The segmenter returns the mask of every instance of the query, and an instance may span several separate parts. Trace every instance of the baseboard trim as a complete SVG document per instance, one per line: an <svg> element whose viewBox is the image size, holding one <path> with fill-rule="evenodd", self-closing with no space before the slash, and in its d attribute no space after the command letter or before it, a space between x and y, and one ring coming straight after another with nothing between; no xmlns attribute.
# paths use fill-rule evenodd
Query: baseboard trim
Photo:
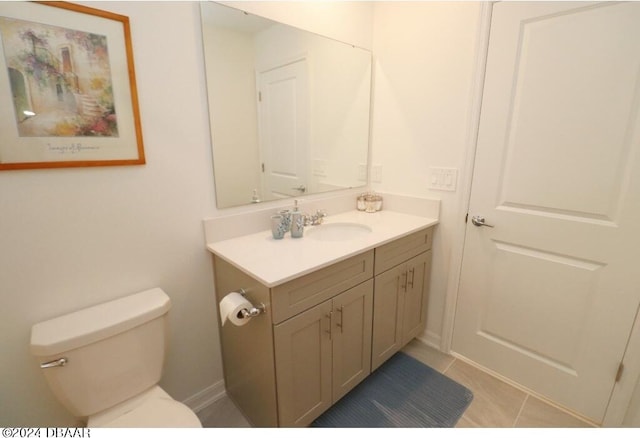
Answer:
<svg viewBox="0 0 640 438"><path fill-rule="evenodd" d="M224 380L220 380L212 385L194 394L183 401L183 403L196 413L204 409L222 398L226 395Z"/></svg>
<svg viewBox="0 0 640 438"><path fill-rule="evenodd" d="M420 341L425 344L441 352L441 336L431 331L426 330L422 335L415 337Z"/></svg>

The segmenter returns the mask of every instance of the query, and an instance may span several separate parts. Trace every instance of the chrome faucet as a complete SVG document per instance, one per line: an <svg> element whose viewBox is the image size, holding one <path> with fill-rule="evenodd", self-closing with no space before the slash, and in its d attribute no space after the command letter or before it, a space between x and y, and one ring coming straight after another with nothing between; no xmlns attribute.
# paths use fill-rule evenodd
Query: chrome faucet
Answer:
<svg viewBox="0 0 640 438"><path fill-rule="evenodd" d="M327 213L323 210L317 210L315 214L313 215L309 215L305 214L304 217L304 225L306 226L313 225L311 226L319 225L323 223L323 219L327 216Z"/></svg>

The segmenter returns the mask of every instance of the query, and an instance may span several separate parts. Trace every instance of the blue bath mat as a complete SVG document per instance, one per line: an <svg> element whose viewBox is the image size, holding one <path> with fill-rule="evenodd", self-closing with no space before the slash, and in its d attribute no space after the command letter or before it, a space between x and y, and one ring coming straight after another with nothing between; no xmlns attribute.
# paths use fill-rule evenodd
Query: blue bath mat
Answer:
<svg viewBox="0 0 640 438"><path fill-rule="evenodd" d="M405 428L430 427L454 427L474 397L470 390L408 355L400 352L396 354L375 371L355 388L311 424L311 427L364 428L400 427Z"/></svg>

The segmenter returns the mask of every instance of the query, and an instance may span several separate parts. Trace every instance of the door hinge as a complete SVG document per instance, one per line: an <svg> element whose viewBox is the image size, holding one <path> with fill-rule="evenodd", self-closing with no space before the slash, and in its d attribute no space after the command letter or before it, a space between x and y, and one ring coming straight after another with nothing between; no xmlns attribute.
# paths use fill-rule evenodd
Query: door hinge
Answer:
<svg viewBox="0 0 640 438"><path fill-rule="evenodd" d="M465 223L469 222L468 221L468 218L469 214L467 213L465 216Z"/></svg>
<svg viewBox="0 0 640 438"><path fill-rule="evenodd" d="M265 164L263 163L261 163L261 169L264 174L265 171Z"/></svg>
<svg viewBox="0 0 640 438"><path fill-rule="evenodd" d="M615 383L619 382L622 376L624 370L624 366L622 362L620 362L615 378Z"/></svg>
<svg viewBox="0 0 640 438"><path fill-rule="evenodd" d="M261 102L262 100L262 95L260 90L258 93L258 101Z"/></svg>

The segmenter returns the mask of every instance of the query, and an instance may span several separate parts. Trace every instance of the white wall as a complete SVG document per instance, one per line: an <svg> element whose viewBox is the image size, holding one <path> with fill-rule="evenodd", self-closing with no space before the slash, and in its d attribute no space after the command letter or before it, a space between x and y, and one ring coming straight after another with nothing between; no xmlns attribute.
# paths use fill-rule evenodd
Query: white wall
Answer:
<svg viewBox="0 0 640 438"><path fill-rule="evenodd" d="M372 154L373 164L382 164L382 182L374 185L375 190L441 199L441 222L436 229L433 248L434 254L426 340L436 345L440 343L451 254L457 224L464 219L464 212L458 210L462 199L461 177L456 192L433 191L428 188L429 168L433 166L464 169L468 152L469 131L472 127L471 112L481 6L479 2L381 2L374 5L374 31L375 81Z"/></svg>
<svg viewBox="0 0 640 438"><path fill-rule="evenodd" d="M145 166L9 171L0 174L0 425L44 426L73 424L73 420L52 396L37 365L28 348L31 326L35 323L88 306L157 286L163 288L172 299L173 307L170 312L171 345L162 385L176 399L184 399L222 379L210 256L204 248L202 220L215 209L207 112L193 110L206 108L198 6L191 3L90 2L90 6L130 16L142 126L147 162Z"/></svg>

